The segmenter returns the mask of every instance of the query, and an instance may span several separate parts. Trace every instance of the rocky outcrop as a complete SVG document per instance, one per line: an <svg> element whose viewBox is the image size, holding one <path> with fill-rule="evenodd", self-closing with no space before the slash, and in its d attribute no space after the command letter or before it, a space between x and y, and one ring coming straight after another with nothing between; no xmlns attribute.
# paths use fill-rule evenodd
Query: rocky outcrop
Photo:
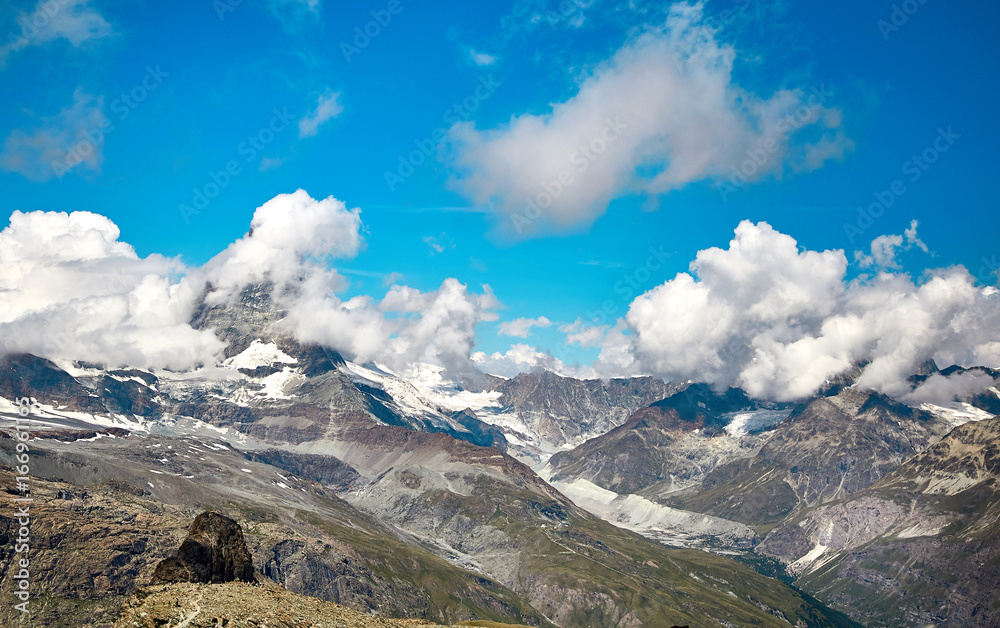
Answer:
<svg viewBox="0 0 1000 628"><path fill-rule="evenodd" d="M206 512L198 516L191 525L188 535L182 543L176 555L162 561L157 566L152 579L152 584L163 584L187 582L204 583L222 583L235 581L254 582L254 570L251 557L244 539L242 529L236 521L218 513Z"/></svg>

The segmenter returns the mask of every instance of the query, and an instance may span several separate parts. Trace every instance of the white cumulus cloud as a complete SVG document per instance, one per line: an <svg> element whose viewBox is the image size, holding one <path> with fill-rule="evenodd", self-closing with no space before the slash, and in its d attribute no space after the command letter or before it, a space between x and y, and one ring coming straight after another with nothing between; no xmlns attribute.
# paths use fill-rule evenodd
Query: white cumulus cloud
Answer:
<svg viewBox="0 0 1000 628"><path fill-rule="evenodd" d="M934 270L919 284L904 274L886 272L852 281L846 280L847 259L842 251L800 251L795 240L764 223L741 222L728 249L713 248L699 252L688 273L683 273L633 300L626 318L634 336L633 349L640 366L669 379L694 378L721 386L738 385L757 397L790 400L809 396L827 380L858 363L868 363L857 385L896 396L908 395L912 387L906 380L929 358L941 364L1000 365L1000 292L976 287L974 278L962 267Z"/></svg>
<svg viewBox="0 0 1000 628"><path fill-rule="evenodd" d="M549 353L539 351L535 348L523 343L513 344L505 353L495 352L490 354L480 351L474 352L471 356L472 361L480 371L504 377L513 377L520 373L528 373L540 370L545 370L567 376L567 368L560 360Z"/></svg>
<svg viewBox="0 0 1000 628"><path fill-rule="evenodd" d="M362 362L379 361L402 371L417 361L438 364L456 375L472 373L471 355L478 323L495 320L499 303L487 285L477 294L455 279L445 279L437 290L426 292L394 284L381 301L363 295L344 300L340 295L349 284L334 268L337 260L354 258L364 247L360 212L331 197L317 201L301 190L275 197L256 210L247 233L201 267L187 267L178 260L155 255L140 259L130 245L119 240L119 230L111 220L93 213L13 212L10 225L0 233L0 353L28 352L54 359L82 360L116 366L164 367L179 370L217 364L224 347L211 330L194 330L189 323L201 297L208 306L228 303L250 284L271 283L273 300L287 313L278 330L292 334L301 341L322 343Z"/></svg>
<svg viewBox="0 0 1000 628"><path fill-rule="evenodd" d="M919 248L925 253L929 252L927 245L917 236L918 221L914 219L902 235L886 235L880 236L873 240L870 247L871 253L867 254L860 251L855 251L855 259L862 268L900 269L896 258L897 252L901 250L907 251L915 247Z"/></svg>
<svg viewBox="0 0 1000 628"><path fill-rule="evenodd" d="M781 175L787 170L808 171L842 155L853 146L842 130L840 111L823 106L827 96L821 88L788 88L765 97L746 91L734 82L732 73L736 50L716 40L713 31L703 23L702 4L674 4L665 25L637 37L583 79L576 94L544 114L524 114L495 129L479 130L470 122L458 123L450 130L449 159L456 172L454 184L479 204L490 204L499 217L499 229L524 237L551 230L562 231L594 222L614 198L635 193L658 195L702 180L727 181L738 175L748 180Z"/></svg>
<svg viewBox="0 0 1000 628"><path fill-rule="evenodd" d="M78 359L118 365L153 366L183 369L213 362L222 345L210 332L196 331L188 325L192 308L202 286L177 277L187 271L180 261L160 256L138 257L131 246L118 240L120 231L109 219L89 212L13 212L9 225L0 235L0 353L27 352L52 358Z"/></svg>
<svg viewBox="0 0 1000 628"><path fill-rule="evenodd" d="M257 209L252 219L249 232L207 263L202 271L216 290L209 302L221 302L249 283L270 281L281 286L292 283L321 284L328 289L338 289L345 281L322 262L334 259L354 257L364 246L361 230L360 210L347 208L344 203L332 197L317 201L302 189L293 193L278 195Z"/></svg>

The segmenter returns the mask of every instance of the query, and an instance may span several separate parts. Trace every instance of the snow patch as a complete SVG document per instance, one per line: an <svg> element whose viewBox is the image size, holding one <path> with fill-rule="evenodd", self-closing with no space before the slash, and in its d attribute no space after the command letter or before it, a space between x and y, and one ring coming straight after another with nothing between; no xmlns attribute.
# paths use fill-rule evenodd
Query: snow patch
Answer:
<svg viewBox="0 0 1000 628"><path fill-rule="evenodd" d="M44 426L54 419L74 419L92 425L103 427L120 427L130 431L149 432L148 421L139 417L115 414L110 414L106 416L66 410L49 404L36 403L32 406L31 415L27 418L34 424ZM0 412L17 414L19 406L6 398L0 397ZM58 427L65 427L57 423Z"/></svg>
<svg viewBox="0 0 1000 628"><path fill-rule="evenodd" d="M733 542L752 539L754 535L753 530L742 524L711 516L663 506L641 496L633 494L623 495L606 489L584 479L578 478L570 482L552 481L552 486L564 494L580 507L613 524L656 539L667 544L686 547L692 546L695 537L708 536Z"/></svg>
<svg viewBox="0 0 1000 628"><path fill-rule="evenodd" d="M964 402L956 402L947 407L928 403L921 404L920 409L931 413L944 419L950 423L952 428L957 427L966 423L980 421L993 418L995 416L990 413Z"/></svg>
<svg viewBox="0 0 1000 628"><path fill-rule="evenodd" d="M828 557L822 561L820 560L829 547L817 542L813 549L789 565L787 569L790 574L800 575L817 568L826 563L832 556Z"/></svg>
<svg viewBox="0 0 1000 628"><path fill-rule="evenodd" d="M299 383L305 381L305 377L297 373L289 367L285 367L282 371L274 373L266 377L262 381L262 389L257 395L269 399L280 399L285 400L293 398L286 391Z"/></svg>
<svg viewBox="0 0 1000 628"><path fill-rule="evenodd" d="M251 370L259 367L277 364L296 364L297 360L281 351L273 341L266 344L262 343L259 339L255 339L243 352L224 361L223 366L233 369L246 369Z"/></svg>
<svg viewBox="0 0 1000 628"><path fill-rule="evenodd" d="M749 412L733 413L724 430L731 436L737 437L768 430L784 422L791 413L791 409L784 410L760 410Z"/></svg>

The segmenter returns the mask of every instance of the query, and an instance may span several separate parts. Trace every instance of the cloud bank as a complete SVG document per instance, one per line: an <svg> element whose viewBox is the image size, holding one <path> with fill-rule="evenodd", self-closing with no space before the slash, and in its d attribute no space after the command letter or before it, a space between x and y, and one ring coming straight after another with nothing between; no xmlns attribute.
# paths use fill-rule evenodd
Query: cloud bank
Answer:
<svg viewBox="0 0 1000 628"><path fill-rule="evenodd" d="M741 222L727 248L701 250L687 271L633 299L626 316L612 325L590 326L581 320L559 326L566 345L546 352L521 342L493 355L475 351L476 328L483 322L496 321L500 303L487 284L477 292L451 277L429 292L393 283L381 299L366 295L342 297L350 282L335 269L339 262L354 258L365 247L361 212L332 197L316 200L301 190L273 198L255 211L248 232L201 267L187 267L181 260L157 255L140 258L109 219L93 213L14 212L0 242L0 353L28 352L54 359L182 370L219 363L224 347L211 330L195 330L189 325L197 303L226 304L250 284L271 283L273 299L287 314L276 331L334 348L352 360L381 362L402 373L417 362L441 365L456 377L480 370L509 376L542 368L577 377L613 377L646 374L742 388L760 399L797 400L813 394L832 378L859 364L865 365L857 385L913 402L942 401L979 392L993 382L980 374L930 377L917 391L907 379L931 358L941 365L1000 367L1000 290L982 286L962 267L934 269L915 280L889 263L890 255L852 279L844 251L810 251L765 223ZM555 325L547 317L516 319L497 326L502 334L526 338L534 328ZM904 235L877 238L891 248L921 245L913 224ZM600 350L592 365L568 364L572 345Z"/></svg>
<svg viewBox="0 0 1000 628"><path fill-rule="evenodd" d="M360 212L331 197L317 201L301 190L273 198L255 211L249 232L201 267L186 267L180 260L156 255L140 259L130 245L119 240L120 230L108 219L93 213L13 212L10 224L0 235L0 353L27 352L53 359L181 370L218 363L224 347L211 330L194 330L189 324L197 302L203 297L208 305L223 304L237 296L246 285L269 282L274 286L272 297L288 313L280 329L304 342L318 342L341 351L350 359L381 362L402 371L417 361L438 364L457 374L468 374L476 327L480 322L495 320L498 302L487 285L477 295L455 279L446 279L436 291L424 292L394 284L380 303L368 296L340 299L349 282L332 267L338 260L354 258L364 247Z"/></svg>
<svg viewBox="0 0 1000 628"><path fill-rule="evenodd" d="M787 171L809 171L843 155L854 146L841 129L841 112L823 105L829 96L821 87L785 89L765 98L740 88L731 77L736 50L717 41L712 30L703 22L702 4L674 4L664 26L639 36L583 79L576 94L544 115L525 114L496 129L480 130L468 121L451 128L448 159L457 173L453 184L479 204L490 204L498 216L499 230L524 237L549 231L564 231L596 221L614 198L635 193L657 195L705 180L739 184L769 176L780 177Z"/></svg>
<svg viewBox="0 0 1000 628"><path fill-rule="evenodd" d="M906 380L929 358L942 365L1000 365L1000 293L994 287L978 288L973 277L962 267L933 270L918 284L905 274L884 271L847 280L848 263L843 251L800 251L795 240L764 223L741 222L728 249L712 248L699 252L688 273L683 273L633 300L626 318L634 337L633 349L641 367L669 379L695 378L720 386L740 386L756 397L793 401L814 393L829 379L859 363L868 363L857 385L895 396L907 396L913 386Z"/></svg>
<svg viewBox="0 0 1000 628"><path fill-rule="evenodd" d="M211 360L222 347L213 334L192 329L188 323L199 288L191 282L177 277L186 270L179 260L153 255L140 259L131 246L118 240L119 230L109 219L89 212L13 212L9 225L0 235L0 353L27 352L54 359L72 359L120 365L156 366L183 370Z"/></svg>

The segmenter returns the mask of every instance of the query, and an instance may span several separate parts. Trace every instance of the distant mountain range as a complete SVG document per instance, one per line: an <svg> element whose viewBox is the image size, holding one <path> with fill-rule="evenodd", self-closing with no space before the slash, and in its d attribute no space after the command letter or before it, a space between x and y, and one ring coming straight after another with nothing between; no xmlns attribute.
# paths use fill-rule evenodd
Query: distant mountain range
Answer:
<svg viewBox="0 0 1000 628"><path fill-rule="evenodd" d="M537 626L620 627L695 625L818 626L948 624L988 627L1000 620L996 495L1000 393L992 386L945 406L911 405L853 386L857 373L833 380L822 394L796 405L754 400L739 388L720 391L696 382L665 383L654 378L579 380L541 371L506 379L474 373L451 380L440 368L417 364L402 374L379 364L355 364L329 348L300 343L284 332L267 285L249 286L232 303L200 305L191 324L213 330L228 344L222 362L189 373L54 362L23 353L0 358L0 415L10 427L24 397L35 399L30 409L36 607L34 625L104 626L112 623L123 601L177 545L194 513L211 508L239 521L261 574L289 591L392 617L418 617L444 624L476 619ZM14 487L15 441L0 437L0 480ZM970 372L1000 382L1000 372L926 366L912 382ZM2 545L0 592L13 590L12 545ZM0 518L0 534L14 534L10 490ZM17 620L9 605L0 608L5 623Z"/></svg>

